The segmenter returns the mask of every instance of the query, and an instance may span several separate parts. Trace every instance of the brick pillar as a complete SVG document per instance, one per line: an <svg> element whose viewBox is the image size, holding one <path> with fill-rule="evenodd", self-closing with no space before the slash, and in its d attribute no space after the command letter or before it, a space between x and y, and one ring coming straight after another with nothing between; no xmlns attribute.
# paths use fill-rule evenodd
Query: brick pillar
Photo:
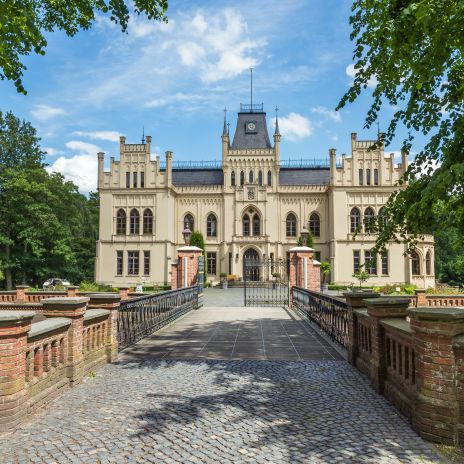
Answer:
<svg viewBox="0 0 464 464"><path fill-rule="evenodd" d="M67 296L73 298L77 296L77 292L79 288L79 286L68 286L66 290L67 290Z"/></svg>
<svg viewBox="0 0 464 464"><path fill-rule="evenodd" d="M108 362L113 362L117 360L118 356L118 329L117 324L118 312L121 300L121 295L114 293L103 293L99 294L92 294L88 295L90 300L88 306L90 308L103 308L111 311L108 323L108 329L105 335L105 346Z"/></svg>
<svg viewBox="0 0 464 464"><path fill-rule="evenodd" d="M313 257L314 249L307 247L295 247L289 250L290 270L289 281L291 287L296 286L313 291L320 292L320 263L314 263Z"/></svg>
<svg viewBox="0 0 464 464"><path fill-rule="evenodd" d="M459 335L464 334L464 308L415 308L409 310L410 319L414 340L414 347L416 354L416 377L417 393L413 415L413 424L420 435L430 441L451 444L456 444L459 436L459 398L458 383L459 375L456 364L459 366L453 348L455 341L460 339Z"/></svg>
<svg viewBox="0 0 464 464"><path fill-rule="evenodd" d="M171 289L175 289L179 288L178 279L178 263L171 263Z"/></svg>
<svg viewBox="0 0 464 464"><path fill-rule="evenodd" d="M31 311L0 311L0 432L5 432L10 431L21 422L27 412L26 371L27 334L31 327L31 322L35 313Z"/></svg>
<svg viewBox="0 0 464 464"><path fill-rule="evenodd" d="M28 302L26 292L29 287L30 286L24 285L19 285L21 286L16 286L16 302L20 303L24 303Z"/></svg>
<svg viewBox="0 0 464 464"><path fill-rule="evenodd" d="M397 318L406 319L410 298L399 298L379 297L381 298L366 299L364 300L367 306L367 311L369 318L372 351L369 369L369 376L373 387L378 394L383 394L385 382L387 365L386 363L385 338L384 329L381 325L381 319L386 318Z"/></svg>
<svg viewBox="0 0 464 464"><path fill-rule="evenodd" d="M84 317L89 299L88 297L77 297L73 298L48 298L41 301L43 308L43 315L48 318L55 317L66 317L71 319L71 323L68 329L68 351L67 374L71 386L75 385L81 381L83 376L83 365L84 361L83 354L83 331Z"/></svg>
<svg viewBox="0 0 464 464"><path fill-rule="evenodd" d="M366 310L366 304L364 299L369 298L369 299L378 298L380 295L374 292L348 292L344 294L348 306L347 310L348 328L348 347L347 345L348 360L352 365L356 366L356 361L358 354L358 328L357 316L355 312L357 310Z"/></svg>
<svg viewBox="0 0 464 464"><path fill-rule="evenodd" d="M129 299L128 293L129 291L129 287L119 287L119 294L121 298L121 300L124 300Z"/></svg>
<svg viewBox="0 0 464 464"><path fill-rule="evenodd" d="M177 249L178 256L177 265L177 275L176 288L181 288L193 286L197 284L198 264L198 259L202 252L200 248L193 246L187 246ZM171 287L173 284L173 273L171 276Z"/></svg>
<svg viewBox="0 0 464 464"><path fill-rule="evenodd" d="M424 289L417 289L415 290L416 300L416 307L426 307L427 305L426 290Z"/></svg>

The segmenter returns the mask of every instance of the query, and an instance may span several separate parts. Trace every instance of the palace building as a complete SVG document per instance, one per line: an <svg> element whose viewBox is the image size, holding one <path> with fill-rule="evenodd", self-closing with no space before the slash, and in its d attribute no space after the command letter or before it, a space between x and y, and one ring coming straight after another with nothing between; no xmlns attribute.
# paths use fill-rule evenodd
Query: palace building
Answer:
<svg viewBox="0 0 464 464"><path fill-rule="evenodd" d="M274 260L285 259L288 250L295 246L304 225L313 234L316 260L329 262L331 266L330 281L339 284L356 282L352 275L362 264L371 275L370 285L409 283L425 288L434 286L434 258L433 237L425 236L412 256L405 256L406 245L392 243L385 255L374 255L370 252L375 240L365 223L372 216L379 215L390 194L398 188L398 181L407 168L407 154L402 155L401 164L394 164L394 154L385 154L383 146L371 151L374 140L358 140L356 133L351 133L351 156L337 157L336 149L330 149L328 160L281 160L281 138L277 117L272 142L269 136L266 115L262 105L241 105L232 141L225 120L222 135L222 161L174 162L172 152L166 152L164 160L151 157L151 137L147 136L140 144L127 144L124 136L120 138L120 159L110 157L110 172L104 170L104 153L98 153L98 188L100 195L100 218L96 265L96 281L115 286L134 285L138 283L169 284L171 264L176 258L176 249L184 244L182 233L185 227L202 232L205 241L207 280L218 281L220 272L242 277L244 260L250 258Z"/></svg>

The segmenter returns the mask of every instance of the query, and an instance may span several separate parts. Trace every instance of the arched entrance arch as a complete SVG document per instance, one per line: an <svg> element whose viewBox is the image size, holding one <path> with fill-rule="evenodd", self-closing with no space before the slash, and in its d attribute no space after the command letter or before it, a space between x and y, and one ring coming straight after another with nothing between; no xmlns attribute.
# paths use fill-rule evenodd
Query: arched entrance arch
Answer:
<svg viewBox="0 0 464 464"><path fill-rule="evenodd" d="M248 248L243 255L243 275L246 280L251 281L260 281L260 274L259 269L260 271L259 262L260 258L259 254L257 250L253 248Z"/></svg>

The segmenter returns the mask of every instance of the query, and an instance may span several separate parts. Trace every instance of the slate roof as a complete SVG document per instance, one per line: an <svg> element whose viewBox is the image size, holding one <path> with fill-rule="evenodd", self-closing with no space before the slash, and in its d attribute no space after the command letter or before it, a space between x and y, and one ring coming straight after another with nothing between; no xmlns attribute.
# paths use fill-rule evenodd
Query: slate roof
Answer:
<svg viewBox="0 0 464 464"><path fill-rule="evenodd" d="M322 185L328 184L330 180L330 170L326 168L281 168L279 176L279 183L282 185ZM223 185L223 171L220 169L173 169L172 174L173 184L179 186L212 185Z"/></svg>
<svg viewBox="0 0 464 464"><path fill-rule="evenodd" d="M236 128L231 148L232 150L247 149L271 148L272 146L269 138L266 121L266 113L253 113L247 112L245 113L238 113L238 116ZM245 127L248 122L254 122L256 125L256 133L251 134L246 132Z"/></svg>
<svg viewBox="0 0 464 464"><path fill-rule="evenodd" d="M222 169L189 169L177 170L173 169L172 174L172 179L173 185L183 186L196 185L223 185L223 173Z"/></svg>
<svg viewBox="0 0 464 464"><path fill-rule="evenodd" d="M279 175L279 183L282 185L322 185L329 184L330 180L330 169L326 168L306 168L308 169L300 168L281 168Z"/></svg>

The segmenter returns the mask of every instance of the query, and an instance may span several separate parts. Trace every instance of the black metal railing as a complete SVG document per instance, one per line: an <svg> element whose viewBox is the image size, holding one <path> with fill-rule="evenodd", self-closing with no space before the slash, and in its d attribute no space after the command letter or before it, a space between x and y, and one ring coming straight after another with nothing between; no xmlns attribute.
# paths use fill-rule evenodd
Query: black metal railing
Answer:
<svg viewBox="0 0 464 464"><path fill-rule="evenodd" d="M120 350L125 348L133 344L173 321L189 311L196 308L198 304L198 286L193 286L185 288L134 298L122 301L118 313L118 342Z"/></svg>
<svg viewBox="0 0 464 464"><path fill-rule="evenodd" d="M314 322L326 332L331 338L346 348L348 340L347 304L342 300L298 287L292 287L292 306L305 317Z"/></svg>
<svg viewBox="0 0 464 464"><path fill-rule="evenodd" d="M241 102L240 107L240 112L256 113L260 113L264 112L264 105L263 103L259 104L242 104Z"/></svg>

